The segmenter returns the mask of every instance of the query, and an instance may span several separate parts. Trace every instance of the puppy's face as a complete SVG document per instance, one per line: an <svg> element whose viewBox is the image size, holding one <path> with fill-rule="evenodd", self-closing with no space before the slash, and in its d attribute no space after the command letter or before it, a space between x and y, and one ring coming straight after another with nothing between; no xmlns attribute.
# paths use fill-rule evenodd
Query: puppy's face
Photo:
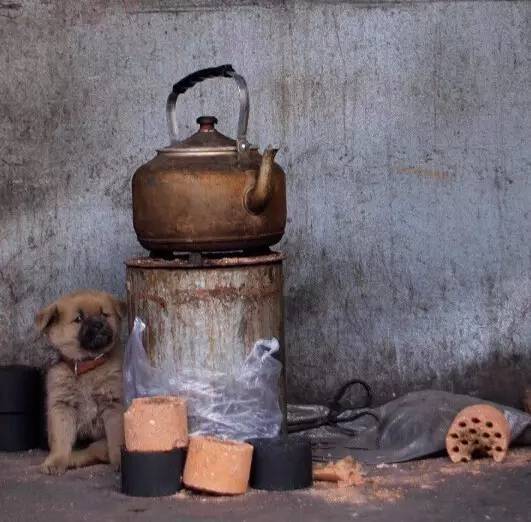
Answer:
<svg viewBox="0 0 531 522"><path fill-rule="evenodd" d="M112 350L120 335L121 321L125 314L125 303L118 300L108 293L88 290L76 292L63 297L41 310L36 317L36 325L38 329L46 334L53 345L61 354L68 358L77 360L94 357Z"/></svg>

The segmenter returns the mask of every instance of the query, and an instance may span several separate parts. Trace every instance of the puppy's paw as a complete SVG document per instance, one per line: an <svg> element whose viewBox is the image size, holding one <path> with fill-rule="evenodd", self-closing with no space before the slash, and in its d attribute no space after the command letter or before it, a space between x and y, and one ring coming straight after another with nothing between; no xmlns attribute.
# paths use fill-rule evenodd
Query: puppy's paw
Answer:
<svg viewBox="0 0 531 522"><path fill-rule="evenodd" d="M48 475L62 475L66 471L68 464L68 457L60 455L49 455L42 464L40 468L41 472Z"/></svg>

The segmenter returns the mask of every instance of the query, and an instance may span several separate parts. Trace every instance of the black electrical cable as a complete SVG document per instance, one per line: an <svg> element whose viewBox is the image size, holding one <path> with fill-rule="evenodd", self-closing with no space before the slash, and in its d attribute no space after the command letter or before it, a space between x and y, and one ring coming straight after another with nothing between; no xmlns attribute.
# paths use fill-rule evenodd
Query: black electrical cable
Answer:
<svg viewBox="0 0 531 522"><path fill-rule="evenodd" d="M364 380L354 379L343 384L339 389L332 400L327 406L329 411L326 415L306 420L304 419L289 421L287 428L288 433L293 433L310 430L325 426L329 427L349 436L357 436L360 431L342 426L340 424L351 422L365 416L373 417L379 423L379 417L371 411L367 409L371 407L373 398L371 388ZM351 387L355 385L359 385L365 390L365 400L362 405L355 405L351 404L343 405L342 400ZM344 412L353 411L354 413L350 415L343 416Z"/></svg>

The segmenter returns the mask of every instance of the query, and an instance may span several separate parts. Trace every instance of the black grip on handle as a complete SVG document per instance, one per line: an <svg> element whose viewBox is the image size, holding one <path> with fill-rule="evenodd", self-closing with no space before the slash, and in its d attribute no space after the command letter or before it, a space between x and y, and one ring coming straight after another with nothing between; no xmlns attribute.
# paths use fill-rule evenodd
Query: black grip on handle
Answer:
<svg viewBox="0 0 531 522"><path fill-rule="evenodd" d="M176 83L173 87L172 92L177 96L185 92L196 84L207 79L217 77L231 77L231 73L235 72L231 64L226 64L220 66L203 69L190 74Z"/></svg>

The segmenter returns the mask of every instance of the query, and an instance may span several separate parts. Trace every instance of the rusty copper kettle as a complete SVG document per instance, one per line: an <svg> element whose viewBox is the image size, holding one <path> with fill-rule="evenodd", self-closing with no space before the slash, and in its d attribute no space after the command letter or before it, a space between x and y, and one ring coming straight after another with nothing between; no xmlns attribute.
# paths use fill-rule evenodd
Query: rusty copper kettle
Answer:
<svg viewBox="0 0 531 522"><path fill-rule="evenodd" d="M168 98L166 110L171 144L135 172L132 182L133 200L133 223L139 242L152 253L232 251L258 249L277 243L283 235L286 221L286 196L284 171L273 161L277 150L268 146L262 155L246 141L249 106L249 97L246 82L229 64L194 72L175 84ZM197 119L199 131L182 141L177 140L176 103L178 96L197 83L213 77L234 78L239 90L240 108L237 139L232 139L215 130L217 119L211 116L202 116Z"/></svg>

